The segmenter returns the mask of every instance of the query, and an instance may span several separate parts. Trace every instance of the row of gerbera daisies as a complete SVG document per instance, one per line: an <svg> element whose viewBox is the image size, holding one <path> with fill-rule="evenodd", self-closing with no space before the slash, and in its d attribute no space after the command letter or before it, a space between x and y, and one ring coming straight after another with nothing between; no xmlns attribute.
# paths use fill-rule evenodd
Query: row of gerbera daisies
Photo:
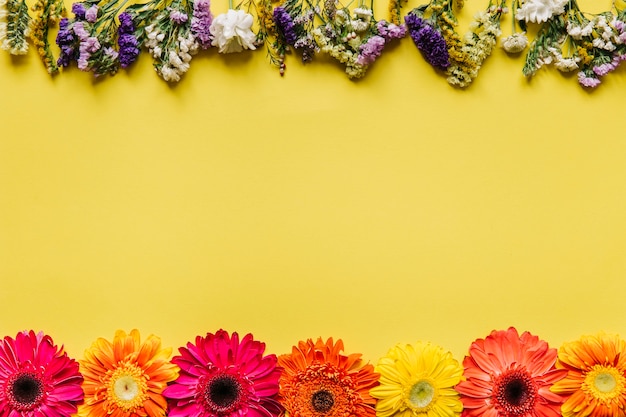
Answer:
<svg viewBox="0 0 626 417"><path fill-rule="evenodd" d="M441 347L429 343L397 344L374 366L364 361L359 353L346 354L341 340L323 339L300 341L288 355L265 354L265 345L248 334L243 337L220 330L188 343L171 359L171 349L162 348L160 339L152 334L142 342L138 331L117 331L112 341L98 338L79 361L74 360L47 335L31 331L19 332L15 338L7 336L0 343L0 417L63 417L74 415L85 417L240 417L350 417L455 417L545 417L568 416L615 417L626 416L626 343L617 336L601 333L562 345L558 351L536 336L511 328L492 332L486 337L472 343L462 365Z"/></svg>

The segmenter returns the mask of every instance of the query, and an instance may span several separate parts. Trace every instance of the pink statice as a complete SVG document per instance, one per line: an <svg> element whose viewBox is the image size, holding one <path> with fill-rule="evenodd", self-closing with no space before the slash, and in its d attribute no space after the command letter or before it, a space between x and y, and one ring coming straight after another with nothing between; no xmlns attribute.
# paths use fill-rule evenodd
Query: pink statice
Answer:
<svg viewBox="0 0 626 417"><path fill-rule="evenodd" d="M399 39L404 37L407 33L407 29L405 25L397 25L393 23L388 22L383 20L377 22L377 29L379 34L384 37L387 42L393 39Z"/></svg>
<svg viewBox="0 0 626 417"><path fill-rule="evenodd" d="M85 20L90 23L95 23L97 19L98 15L98 6L96 5L92 5L92 6L88 8L85 12Z"/></svg>
<svg viewBox="0 0 626 417"><path fill-rule="evenodd" d="M169 16L170 20L179 25L183 24L183 23L187 22L189 16L180 10L172 9L171 8Z"/></svg>
<svg viewBox="0 0 626 417"><path fill-rule="evenodd" d="M213 16L210 9L210 0L194 0L193 13L191 23L191 30L196 40L202 49L206 49L210 48L213 37L209 29L213 20Z"/></svg>
<svg viewBox="0 0 626 417"><path fill-rule="evenodd" d="M589 88L594 88L598 86L601 82L598 78L594 77L590 77L582 71L578 73L578 81L581 86Z"/></svg>
<svg viewBox="0 0 626 417"><path fill-rule="evenodd" d="M376 35L369 38L366 43L363 44L359 47L360 51L359 55L357 59L357 63L361 65L367 65L371 64L381 55L385 45L385 39L380 36Z"/></svg>

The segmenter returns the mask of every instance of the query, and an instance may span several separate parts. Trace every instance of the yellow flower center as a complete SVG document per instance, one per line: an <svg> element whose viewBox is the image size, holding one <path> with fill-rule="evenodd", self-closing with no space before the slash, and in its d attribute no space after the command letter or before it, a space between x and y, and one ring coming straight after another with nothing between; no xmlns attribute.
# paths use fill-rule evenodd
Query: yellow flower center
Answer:
<svg viewBox="0 0 626 417"><path fill-rule="evenodd" d="M430 381L426 380L421 380L413 384L408 395L408 400L411 405L417 410L423 410L427 409L432 402L435 395L435 389L433 385Z"/></svg>
<svg viewBox="0 0 626 417"><path fill-rule="evenodd" d="M125 363L115 369L105 383L107 387L107 400L121 409L126 412L131 412L143 406L144 401L147 399L147 389L146 378L141 368L131 363Z"/></svg>
<svg viewBox="0 0 626 417"><path fill-rule="evenodd" d="M586 375L582 387L584 392L593 396L601 401L608 401L619 396L624 394L626 391L626 379L619 370L612 366L596 365Z"/></svg>

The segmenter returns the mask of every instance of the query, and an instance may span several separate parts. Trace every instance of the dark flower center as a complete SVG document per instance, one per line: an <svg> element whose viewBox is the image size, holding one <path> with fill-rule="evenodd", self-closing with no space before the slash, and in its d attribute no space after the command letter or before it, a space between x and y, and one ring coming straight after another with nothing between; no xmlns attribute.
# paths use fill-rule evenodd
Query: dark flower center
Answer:
<svg viewBox="0 0 626 417"><path fill-rule="evenodd" d="M225 411L231 409L237 403L240 398L241 392L241 386L237 380L231 376L227 375L220 375L210 381L206 388L205 395L210 403L214 404L220 411Z"/></svg>
<svg viewBox="0 0 626 417"><path fill-rule="evenodd" d="M497 405L509 415L523 415L533 410L537 393L537 387L535 383L528 373L525 370L519 369L504 374L495 381L494 393Z"/></svg>
<svg viewBox="0 0 626 417"><path fill-rule="evenodd" d="M28 410L33 408L40 403L44 393L43 384L41 380L34 374L30 373L24 373L16 376L9 385L10 391L9 399L10 398L11 405L20 410Z"/></svg>
<svg viewBox="0 0 626 417"><path fill-rule="evenodd" d="M332 409L334 403L334 399L332 393L325 390L321 390L316 392L312 395L311 402L312 406L316 412L325 413Z"/></svg>

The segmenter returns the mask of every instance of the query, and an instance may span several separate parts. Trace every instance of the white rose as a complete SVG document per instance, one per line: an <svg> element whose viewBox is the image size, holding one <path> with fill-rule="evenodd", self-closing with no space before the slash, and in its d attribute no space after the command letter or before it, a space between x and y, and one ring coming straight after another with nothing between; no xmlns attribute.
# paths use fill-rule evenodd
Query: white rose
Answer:
<svg viewBox="0 0 626 417"><path fill-rule="evenodd" d="M219 53L225 53L240 52L244 49L256 49L254 43L256 37L251 29L253 22L253 16L241 10L236 10L230 9L227 13L217 16L211 23L209 30L213 37L212 46L219 46Z"/></svg>

